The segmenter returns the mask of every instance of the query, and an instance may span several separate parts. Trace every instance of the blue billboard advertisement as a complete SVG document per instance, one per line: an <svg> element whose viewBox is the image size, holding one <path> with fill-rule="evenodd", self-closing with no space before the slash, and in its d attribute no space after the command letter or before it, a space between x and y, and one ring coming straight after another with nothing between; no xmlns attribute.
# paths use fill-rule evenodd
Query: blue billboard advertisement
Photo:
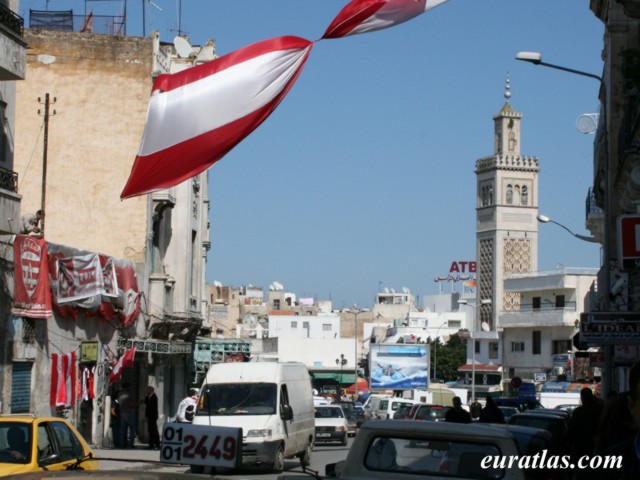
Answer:
<svg viewBox="0 0 640 480"><path fill-rule="evenodd" d="M429 368L429 345L415 344L370 344L370 390L400 389L419 389L424 390L428 388Z"/></svg>

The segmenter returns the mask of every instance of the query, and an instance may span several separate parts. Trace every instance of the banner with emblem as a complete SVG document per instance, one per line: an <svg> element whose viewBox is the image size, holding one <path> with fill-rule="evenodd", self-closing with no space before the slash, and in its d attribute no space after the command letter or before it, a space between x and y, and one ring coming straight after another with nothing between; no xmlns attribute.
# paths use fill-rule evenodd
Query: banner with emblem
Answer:
<svg viewBox="0 0 640 480"><path fill-rule="evenodd" d="M16 316L35 318L47 318L52 317L52 308L48 265L47 260L47 248L44 238L40 237L23 235L16 235L14 241L14 297L12 314Z"/></svg>

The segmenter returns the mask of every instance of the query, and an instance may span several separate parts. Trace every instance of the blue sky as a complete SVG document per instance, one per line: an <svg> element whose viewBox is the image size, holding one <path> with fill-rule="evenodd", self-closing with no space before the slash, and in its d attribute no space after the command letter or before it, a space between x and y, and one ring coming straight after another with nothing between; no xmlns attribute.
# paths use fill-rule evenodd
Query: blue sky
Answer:
<svg viewBox="0 0 640 480"><path fill-rule="evenodd" d="M211 242L206 279L237 287L248 284L266 288L275 280L295 294L333 300L334 307L370 307L379 288L409 289L419 297L439 291L433 278L447 275L453 261L475 260L475 160L493 154L493 115L502 109L507 71L511 80L511 105L523 115L521 153L540 158L539 212L585 235L585 198L593 180L593 136L580 133L575 126L577 116L598 111L598 81L514 60L518 50L540 51L545 61L601 75L603 26L582 0L450 0L435 9L394 28L352 37L317 42L297 83L269 119L210 170ZM295 35L316 41L347 0L182 0L181 28L195 45L215 38L219 56L255 42L280 35ZM579 241L554 224L540 225L539 271L559 266L599 267L600 246ZM153 0L163 10L147 6L146 31L159 30L163 41L171 42L178 28L176 0ZM141 0L127 3L128 35L142 35ZM49 0L49 10L71 8L83 14L85 1ZM95 14L119 12L120 2L93 2ZM20 13L28 19L28 8L45 9L45 0L21 0Z"/></svg>

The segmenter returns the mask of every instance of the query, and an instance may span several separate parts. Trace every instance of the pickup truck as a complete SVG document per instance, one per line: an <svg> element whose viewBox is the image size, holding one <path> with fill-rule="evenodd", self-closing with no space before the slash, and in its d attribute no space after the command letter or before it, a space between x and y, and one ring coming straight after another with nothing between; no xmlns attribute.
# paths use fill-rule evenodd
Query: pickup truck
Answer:
<svg viewBox="0 0 640 480"><path fill-rule="evenodd" d="M391 479L405 480L427 477L431 479L461 479L465 478L484 479L524 480L524 472L517 468L503 468L494 464L493 459L499 459L505 456L519 456L519 450L514 437L506 430L478 424L472 425L437 422L411 422L410 429L407 420L374 420L365 423L358 432L345 460L325 467L324 477L305 470L306 475L280 475L278 480L299 480L313 478L335 478L342 480L386 480Z"/></svg>

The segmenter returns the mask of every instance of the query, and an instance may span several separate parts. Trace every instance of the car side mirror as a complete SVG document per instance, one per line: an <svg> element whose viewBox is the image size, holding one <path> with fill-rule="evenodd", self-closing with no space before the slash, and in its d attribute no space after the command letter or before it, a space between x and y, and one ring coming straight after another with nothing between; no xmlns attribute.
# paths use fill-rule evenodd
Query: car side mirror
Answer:
<svg viewBox="0 0 640 480"><path fill-rule="evenodd" d="M287 421L288 420L293 420L293 413L292 408L288 405L284 405L282 408L281 415L283 419L283 420Z"/></svg>
<svg viewBox="0 0 640 480"><path fill-rule="evenodd" d="M60 462L61 458L59 453L52 453L54 454L47 455L39 459L38 462L39 466L44 466L49 465Z"/></svg>

